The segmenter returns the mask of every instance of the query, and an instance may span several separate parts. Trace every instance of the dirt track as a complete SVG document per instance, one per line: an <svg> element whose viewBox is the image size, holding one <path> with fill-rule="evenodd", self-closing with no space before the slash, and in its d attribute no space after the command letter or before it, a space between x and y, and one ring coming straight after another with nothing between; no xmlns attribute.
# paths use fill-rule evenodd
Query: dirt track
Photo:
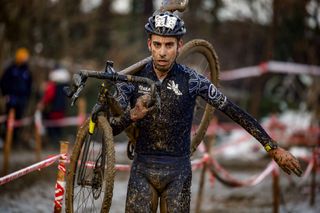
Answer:
<svg viewBox="0 0 320 213"><path fill-rule="evenodd" d="M50 167L24 176L0 187L0 212L52 212L53 208L54 190L55 181L56 177L57 165L55 164ZM205 213L214 212L231 213L235 212L240 213L245 213L249 212L256 213L272 213L272 178L270 176L257 186L241 188L230 188L223 185L216 180L210 183L208 172L206 175L205 191L201 208L201 212ZM310 199L309 190L308 186L310 179L304 184L300 186L293 186L298 182L299 178L293 178L291 185L285 174L281 172L281 194L282 198L280 212L287 213L291 212L300 213L313 213L320 212L320 190L319 185L317 191L317 198L315 207L311 208L308 203ZM257 162L229 161L220 161L230 170L231 174L240 179L245 179L254 174L260 173L267 164L267 160L261 160L258 164ZM116 178L112 207L110 212L115 213L120 213L124 212L124 208L128 176L128 172L118 172ZM11 171L15 171L19 168L23 168L34 163L35 155L29 151L19 152L13 152L12 161ZM199 182L200 170L196 170L193 174L191 212L194 212ZM129 161L122 157L124 150L122 145L116 149L118 162L125 163ZM43 153L43 157L57 153L57 151L50 150ZM2 166L3 157L1 152L0 158L0 162ZM320 179L318 175L318 184Z"/></svg>

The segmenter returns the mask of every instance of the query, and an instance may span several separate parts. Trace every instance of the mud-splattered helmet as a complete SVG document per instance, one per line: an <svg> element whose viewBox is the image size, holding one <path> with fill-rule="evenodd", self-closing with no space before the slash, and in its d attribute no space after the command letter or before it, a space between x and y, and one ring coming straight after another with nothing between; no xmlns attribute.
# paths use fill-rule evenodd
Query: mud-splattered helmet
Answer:
<svg viewBox="0 0 320 213"><path fill-rule="evenodd" d="M149 16L148 22L145 26L145 31L149 34L154 34L164 36L172 36L181 37L186 33L186 29L184 25L184 21L178 16L170 12L165 11L167 12L161 12L150 17Z"/></svg>

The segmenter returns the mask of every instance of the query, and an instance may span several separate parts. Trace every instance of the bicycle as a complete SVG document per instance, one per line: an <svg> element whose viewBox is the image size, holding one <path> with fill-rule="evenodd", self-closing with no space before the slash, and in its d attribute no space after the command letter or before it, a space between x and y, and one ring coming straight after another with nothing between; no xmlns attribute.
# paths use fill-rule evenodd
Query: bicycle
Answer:
<svg viewBox="0 0 320 213"><path fill-rule="evenodd" d="M118 92L115 82L123 81L148 85L151 89L151 101L147 105L153 105L153 102L156 102L155 84L151 79L128 75L120 75L114 71L112 62L108 61L104 72L83 70L73 76L73 88L65 88L67 96L72 98L71 106L73 105L79 96L85 85L87 78L96 78L105 80L100 87L97 102L92 109L89 119L82 125L77 134L76 140L70 160L69 169L67 179L66 204L66 212L89 212L96 209L96 205L101 205L101 212L109 211L112 197L115 173L115 154L112 130L108 120L111 114L121 114L120 109L115 106L114 98ZM85 200L77 200L84 198L91 199L91 201Z"/></svg>
<svg viewBox="0 0 320 213"><path fill-rule="evenodd" d="M104 212L108 212L111 206L113 191L115 172L115 155L112 130L108 121L111 107L116 114L121 114L114 99L117 94L115 82L120 81L128 81L146 84L149 84L152 89L152 102L156 102L156 87L155 83L148 79L140 79L136 81L131 79L139 79L132 75L143 68L152 58L148 57L116 73L112 67L112 63L107 62L106 68L104 72L92 71L82 71L74 76L74 81L75 89L67 91L72 99L72 104L77 99L88 77L104 79L98 97L98 102L93 108L90 116L78 131L73 151L71 155L67 179L66 196L66 208L67 212L94 212L99 211ZM200 39L196 39L188 42L183 46L177 59L178 62L193 68L208 78L216 85L218 85L219 77L219 66L218 59L213 47L209 42ZM203 139L212 116L214 108L198 98L194 114L194 124L197 128L192 136L191 147L191 153L194 153L197 147ZM93 142L91 141L97 137L97 141ZM99 148L93 147L100 144ZM98 154L93 150L99 150ZM81 198L78 196L81 191Z"/></svg>

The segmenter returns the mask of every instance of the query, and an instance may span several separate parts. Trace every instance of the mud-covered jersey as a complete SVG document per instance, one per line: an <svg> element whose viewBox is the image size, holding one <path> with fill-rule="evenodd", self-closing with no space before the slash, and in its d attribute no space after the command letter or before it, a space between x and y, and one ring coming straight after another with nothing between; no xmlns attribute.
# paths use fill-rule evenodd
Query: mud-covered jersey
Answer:
<svg viewBox="0 0 320 213"><path fill-rule="evenodd" d="M161 106L159 111L155 113L149 113L142 119L136 122L136 125L139 129L139 135L136 144L135 152L139 154L152 155L182 156L186 156L190 155L190 142L191 130L194 108L196 102L196 98L200 96L205 100L216 108L221 109L226 102L226 97L205 77L198 73L194 70L182 65L175 63L166 77L162 80L159 93ZM124 109L129 105L134 106L137 98L144 94L150 93L150 87L143 85L137 85L125 83L118 84L121 96L117 99ZM134 75L148 78L154 81L159 81L153 69L152 62L146 65L144 69Z"/></svg>

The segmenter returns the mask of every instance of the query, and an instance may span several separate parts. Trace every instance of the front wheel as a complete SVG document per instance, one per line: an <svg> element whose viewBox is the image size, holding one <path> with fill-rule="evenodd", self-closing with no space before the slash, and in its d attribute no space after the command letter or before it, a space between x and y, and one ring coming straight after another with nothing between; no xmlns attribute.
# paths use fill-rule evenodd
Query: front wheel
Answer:
<svg viewBox="0 0 320 213"><path fill-rule="evenodd" d="M89 131L89 118L79 130L70 160L69 168L67 177L66 196L66 212L109 212L112 200L114 182L115 172L115 154L112 130L109 124L104 116L98 116L94 133L90 136ZM88 153L85 156L84 153ZM86 149L86 144L88 145Z"/></svg>

